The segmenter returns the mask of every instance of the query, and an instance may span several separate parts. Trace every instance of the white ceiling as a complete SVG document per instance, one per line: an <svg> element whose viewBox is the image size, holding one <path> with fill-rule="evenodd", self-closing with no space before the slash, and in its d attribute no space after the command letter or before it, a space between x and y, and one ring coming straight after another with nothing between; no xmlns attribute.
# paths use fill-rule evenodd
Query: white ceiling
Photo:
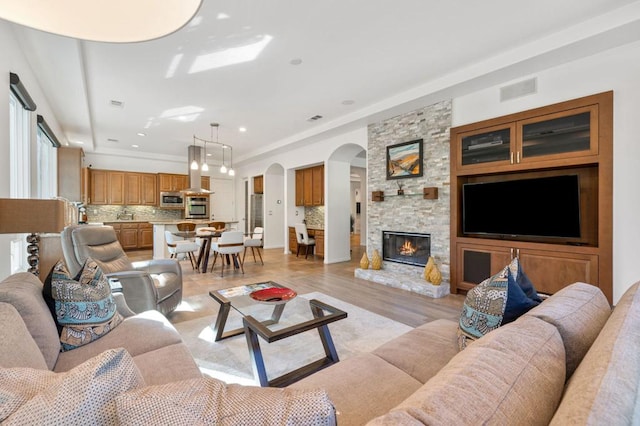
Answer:
<svg viewBox="0 0 640 426"><path fill-rule="evenodd" d="M625 0L539 0L534 2L451 0L360 0L271 0L206 0L191 23L175 33L157 40L132 44L116 44L82 41L48 34L15 25L16 35L43 89L67 140L72 144L83 141L85 151L147 157L185 160L193 135L210 140L210 122L219 122L219 141L233 146L234 164L268 151L278 150L352 126L379 120L424 103L494 84L608 48L640 39L640 2ZM112 107L111 100L124 102L124 108ZM322 115L322 120L308 121L314 115ZM303 61L298 65L290 64L295 58ZM221 60L234 63L219 67Z"/></svg>

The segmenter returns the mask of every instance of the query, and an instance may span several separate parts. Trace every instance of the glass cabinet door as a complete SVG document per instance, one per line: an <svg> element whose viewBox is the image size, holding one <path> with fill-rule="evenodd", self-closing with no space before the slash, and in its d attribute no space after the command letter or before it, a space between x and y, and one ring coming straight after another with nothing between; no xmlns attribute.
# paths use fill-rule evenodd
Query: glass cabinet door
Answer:
<svg viewBox="0 0 640 426"><path fill-rule="evenodd" d="M462 135L459 145L461 158L459 164L463 166L470 166L476 164L503 162L511 162L512 127L502 127L488 130L481 133Z"/></svg>
<svg viewBox="0 0 640 426"><path fill-rule="evenodd" d="M529 158L547 156L561 157L568 153L574 156L576 152L584 151L588 152L593 150L597 152L597 148L592 145L592 141L597 139L594 135L592 115L595 114L592 107L588 107L549 116L542 120L538 117L535 121L521 122L521 153L523 161Z"/></svg>

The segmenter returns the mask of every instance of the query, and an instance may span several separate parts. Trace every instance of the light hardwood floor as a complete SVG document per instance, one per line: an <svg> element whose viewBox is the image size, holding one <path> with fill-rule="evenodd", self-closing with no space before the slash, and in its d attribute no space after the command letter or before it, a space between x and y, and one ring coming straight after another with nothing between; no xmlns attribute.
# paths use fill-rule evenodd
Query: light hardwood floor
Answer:
<svg viewBox="0 0 640 426"><path fill-rule="evenodd" d="M301 294L316 291L323 293L413 327L441 318L458 321L464 299L464 295L450 295L439 299L435 299L360 279L354 277L354 269L358 267L364 250L364 246L354 246L352 250L352 261L325 265L319 257L311 256L307 259L283 253L283 249L273 249L263 250L264 267L258 259L256 263L248 250L244 267L245 273L225 269L224 278L220 276L219 261L213 273L200 273L193 271L188 260L182 260L184 300L198 299L191 296L208 295L208 291L246 284L271 280L291 288ZM179 310L169 315L169 320L175 323L217 313L217 305L213 303L196 303L193 310ZM150 251L127 252L131 260L149 259L151 255Z"/></svg>

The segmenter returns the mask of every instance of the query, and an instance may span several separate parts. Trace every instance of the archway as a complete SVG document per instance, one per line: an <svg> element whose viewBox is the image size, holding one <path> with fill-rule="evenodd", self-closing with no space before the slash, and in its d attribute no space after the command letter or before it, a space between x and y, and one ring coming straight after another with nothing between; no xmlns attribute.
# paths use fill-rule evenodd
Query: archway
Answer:
<svg viewBox="0 0 640 426"><path fill-rule="evenodd" d="M355 208L355 200L351 183L352 165L365 171L357 174L366 174L366 152L362 146L350 143L338 147L329 157L325 166L325 188L330 188L325 193L325 263L336 263L350 260L350 243L352 214ZM360 226L366 230L366 202L361 202L360 213L362 218ZM360 198L366 201L366 176L361 177Z"/></svg>

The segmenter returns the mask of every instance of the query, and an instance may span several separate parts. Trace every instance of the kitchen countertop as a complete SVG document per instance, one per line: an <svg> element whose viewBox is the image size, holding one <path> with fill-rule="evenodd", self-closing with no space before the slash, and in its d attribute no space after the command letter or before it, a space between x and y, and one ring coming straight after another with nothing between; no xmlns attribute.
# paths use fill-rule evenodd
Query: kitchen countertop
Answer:
<svg viewBox="0 0 640 426"><path fill-rule="evenodd" d="M176 220L154 221L147 221L154 225L174 225L178 223L187 222L198 224L207 224L213 222L236 223L239 221L235 220L220 220L216 219L214 220L192 219L184 219L180 220Z"/></svg>

